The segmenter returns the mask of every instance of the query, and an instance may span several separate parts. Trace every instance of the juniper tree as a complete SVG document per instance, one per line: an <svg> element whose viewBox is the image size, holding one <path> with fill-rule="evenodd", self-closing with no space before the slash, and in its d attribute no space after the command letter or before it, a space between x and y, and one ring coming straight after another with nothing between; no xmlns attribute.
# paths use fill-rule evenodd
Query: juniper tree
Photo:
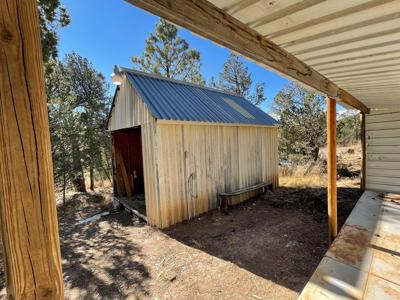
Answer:
<svg viewBox="0 0 400 300"><path fill-rule="evenodd" d="M52 62L51 71L46 78L46 83L48 96L50 128L51 134L55 176L57 184L65 189L66 185L73 185L77 191L86 192L85 177L85 170L89 170L90 184L90 189L94 190L94 173L96 172L109 178L108 169L109 165L106 160L110 158L110 151L109 138L105 130L105 126L110 100L107 94L108 87L103 76L97 72L88 60L76 54L67 54L63 62Z"/></svg>
<svg viewBox="0 0 400 300"><path fill-rule="evenodd" d="M253 83L252 76L248 69L245 65L243 60L238 56L231 53L226 61L223 66L223 69L219 76L218 85L221 88L225 90L244 97L249 100L255 105L259 105L265 101L266 99L264 92L265 88L265 83L257 82L252 93L252 87Z"/></svg>
<svg viewBox="0 0 400 300"><path fill-rule="evenodd" d="M281 128L279 132L280 138L279 147L279 151L281 159L289 159L298 160L311 158L315 161L318 159L320 147L324 145L326 140L325 131L326 126L325 122L324 103L324 98L318 94L294 83L283 88L275 97L273 109L281 124Z"/></svg>
<svg viewBox="0 0 400 300"><path fill-rule="evenodd" d="M355 111L347 111L347 112L339 116L337 123L337 138L338 144L343 145L355 144L361 140L361 124L360 115Z"/></svg>
<svg viewBox="0 0 400 300"><path fill-rule="evenodd" d="M134 56L132 59L134 66L140 70L170 78L201 84L205 83L200 70L201 65L200 54L197 50L190 48L188 42L179 36L177 27L167 22L161 18L156 25L155 31L146 39L145 45L145 49L141 56Z"/></svg>

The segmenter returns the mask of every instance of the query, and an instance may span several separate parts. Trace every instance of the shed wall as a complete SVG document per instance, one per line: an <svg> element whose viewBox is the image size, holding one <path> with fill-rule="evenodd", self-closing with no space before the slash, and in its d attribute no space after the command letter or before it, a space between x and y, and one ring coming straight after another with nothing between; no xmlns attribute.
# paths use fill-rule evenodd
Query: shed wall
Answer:
<svg viewBox="0 0 400 300"><path fill-rule="evenodd" d="M366 116L366 188L370 190L383 191L400 193L400 110L382 111L371 112L373 113Z"/></svg>
<svg viewBox="0 0 400 300"><path fill-rule="evenodd" d="M111 117L109 121L108 128L111 131L128 128L150 123L155 121L145 104L141 99L139 95L132 87L124 75L122 83L119 87L119 92L118 90L111 113Z"/></svg>
<svg viewBox="0 0 400 300"><path fill-rule="evenodd" d="M227 191L231 191L269 180L275 187L278 183L278 156L277 127L206 125L163 124L157 121L157 132L160 209L161 213L159 227L165 227L190 218L217 207L217 193ZM245 195L238 199L239 203L252 195Z"/></svg>
<svg viewBox="0 0 400 300"><path fill-rule="evenodd" d="M156 120L152 116L144 103L136 91L132 87L124 76L122 83L118 92L117 92L108 126L108 130L112 131L139 126L141 127L142 148L143 162L143 170L145 190L146 211L148 222L153 225L158 225L159 221L158 192L158 180L156 167L157 163L156 127Z"/></svg>

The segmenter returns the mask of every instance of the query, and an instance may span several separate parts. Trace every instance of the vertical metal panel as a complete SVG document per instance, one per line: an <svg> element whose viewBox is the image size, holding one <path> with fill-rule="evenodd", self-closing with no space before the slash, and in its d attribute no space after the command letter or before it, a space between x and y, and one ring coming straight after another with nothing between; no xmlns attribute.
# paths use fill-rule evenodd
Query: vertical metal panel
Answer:
<svg viewBox="0 0 400 300"><path fill-rule="evenodd" d="M230 191L270 180L276 187L278 183L277 128L271 127L258 127L180 124L167 124L157 123L157 129L158 161L161 217L159 227L166 227L175 223L191 218L218 206L216 197L219 192ZM254 195L250 193L237 198L237 202L243 201Z"/></svg>
<svg viewBox="0 0 400 300"><path fill-rule="evenodd" d="M366 188L372 190L392 192L400 193L400 110L377 110L366 116Z"/></svg>

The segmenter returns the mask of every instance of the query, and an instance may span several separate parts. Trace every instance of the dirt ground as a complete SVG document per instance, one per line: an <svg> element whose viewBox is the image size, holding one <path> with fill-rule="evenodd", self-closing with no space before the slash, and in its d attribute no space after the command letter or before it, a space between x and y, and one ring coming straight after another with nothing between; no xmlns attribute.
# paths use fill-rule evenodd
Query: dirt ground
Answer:
<svg viewBox="0 0 400 300"><path fill-rule="evenodd" d="M325 190L312 188L299 190L294 188L282 187L264 197L258 197L229 210L228 216L214 210L193 220L179 224L162 231L146 225L125 212L105 217L86 224L76 224L82 219L104 209L104 194L76 194L67 206L59 209L60 234L66 299L295 299L309 278L327 249L327 233L325 197ZM338 189L340 223L344 222L360 194L357 188L342 187ZM4 287L1 293L4 299L5 292Z"/></svg>
<svg viewBox="0 0 400 300"><path fill-rule="evenodd" d="M87 217L110 208L110 188L91 193L78 193L69 197L66 205L58 208L61 247L66 299L248 299L296 299L326 251L327 246L326 189L299 181L297 176L281 179L282 186L271 193L250 200L229 210L227 215L214 210L192 220L161 230L150 227L127 213L120 212L86 223L78 223ZM359 179L341 178L338 183L338 204L339 224L342 225L361 194L359 188ZM0 258L0 298L5 299L3 262Z"/></svg>

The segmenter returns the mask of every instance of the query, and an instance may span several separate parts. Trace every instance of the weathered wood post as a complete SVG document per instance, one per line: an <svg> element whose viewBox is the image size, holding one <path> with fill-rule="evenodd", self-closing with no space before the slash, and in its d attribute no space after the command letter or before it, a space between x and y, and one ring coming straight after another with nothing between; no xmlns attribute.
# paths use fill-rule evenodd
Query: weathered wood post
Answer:
<svg viewBox="0 0 400 300"><path fill-rule="evenodd" d="M57 220L47 111L40 40L40 32L36 0L1 0L0 5L0 174L0 206L1 224L6 270L6 284L9 299L63 299L63 288Z"/></svg>
<svg viewBox="0 0 400 300"><path fill-rule="evenodd" d="M328 192L327 190L328 198L328 228L329 242L331 243L337 235L337 197L336 176L337 172L336 167L336 100L328 97L326 98L327 104L327 110L326 114L327 118L327 157L328 179Z"/></svg>

